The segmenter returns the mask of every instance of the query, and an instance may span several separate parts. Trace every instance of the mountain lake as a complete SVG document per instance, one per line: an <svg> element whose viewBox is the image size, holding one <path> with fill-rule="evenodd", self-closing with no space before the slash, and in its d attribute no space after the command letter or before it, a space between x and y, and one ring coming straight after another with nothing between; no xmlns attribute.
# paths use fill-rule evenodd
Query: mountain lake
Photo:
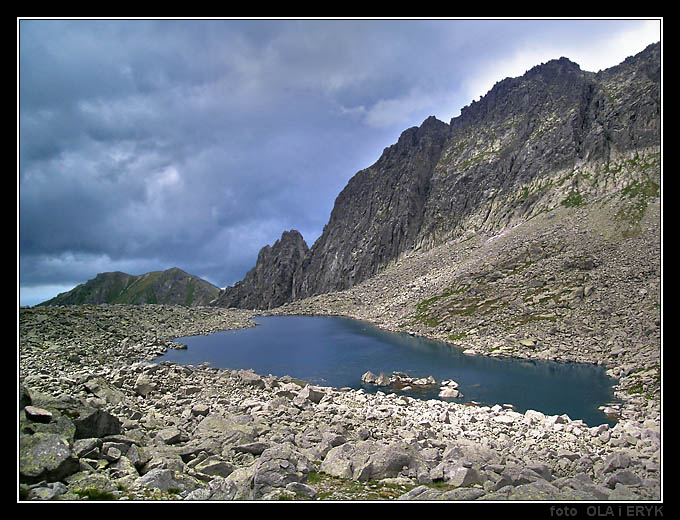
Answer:
<svg viewBox="0 0 680 520"><path fill-rule="evenodd" d="M607 376L603 367L591 364L525 360L510 358L464 355L462 350L445 343L401 333L386 332L365 322L347 318L320 316L268 316L255 318L256 327L218 332L209 335L181 337L175 341L186 345L187 349L171 349L153 361L158 362L168 361L183 365L198 365L208 362L212 367L227 369L251 369L259 375L288 376L321 386L362 388L367 392L390 392L389 388L361 383L361 376L369 370L375 374L399 372L418 378L433 376L438 383L428 389L401 393L415 398L437 399L441 381L450 379L458 383L462 396L451 400L458 403L476 403L482 406L510 404L521 414L530 409L553 415L567 414L572 420L581 419L588 425L616 424L598 408L616 401L613 392L615 380Z"/></svg>

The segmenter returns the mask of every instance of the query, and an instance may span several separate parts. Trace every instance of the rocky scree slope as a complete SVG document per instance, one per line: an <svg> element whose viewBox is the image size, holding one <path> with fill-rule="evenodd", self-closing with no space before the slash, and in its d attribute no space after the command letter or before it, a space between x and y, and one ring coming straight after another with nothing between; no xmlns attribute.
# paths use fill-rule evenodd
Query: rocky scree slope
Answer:
<svg viewBox="0 0 680 520"><path fill-rule="evenodd" d="M174 305L197 306L206 305L215 299L219 293L219 288L200 278L185 272L177 268L173 268L163 271L155 271L140 275L131 275L120 272L99 273L95 278L77 286L68 292L62 293L39 305L60 305L99 304L103 303L146 304L153 303Z"/></svg>
<svg viewBox="0 0 680 520"><path fill-rule="evenodd" d="M375 164L356 174L338 196L325 230L300 262L284 262L286 270L281 290L270 289L292 300L346 289L366 280L403 255L481 233L495 233L562 206L576 206L603 198L628 187L649 186L649 173L633 168L620 169L622 162L641 155L658 157L660 141L660 44L655 44L615 67L596 73L582 71L578 65L563 57L535 67L520 77L501 80L484 97L468 106L447 124L430 116L421 126L407 129L395 144L387 148ZM271 308L272 298L257 293L262 284L272 288L282 283L273 273L257 286L243 282L238 288L226 288L219 302L237 307Z"/></svg>

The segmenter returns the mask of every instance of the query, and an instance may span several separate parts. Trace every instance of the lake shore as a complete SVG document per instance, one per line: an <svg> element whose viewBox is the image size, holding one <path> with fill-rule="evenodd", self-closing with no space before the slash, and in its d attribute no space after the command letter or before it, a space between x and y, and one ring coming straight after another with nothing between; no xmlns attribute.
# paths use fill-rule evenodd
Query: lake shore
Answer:
<svg viewBox="0 0 680 520"><path fill-rule="evenodd" d="M486 356L469 356L446 343L402 333L387 332L366 322L338 316L259 316L252 319L259 325L253 328L201 336L181 337L177 341L187 345L187 349L169 351L156 360L197 365L208 361L214 368L251 369L259 374L288 375L315 385L363 389L370 393L380 390L422 399L454 398L457 403L484 405L505 404L520 412L532 409L547 413L567 414L573 419L581 419L591 427L607 422L611 427L616 423L601 410L604 405L610 408L619 402L613 395L614 380L606 375L605 368L589 363L569 363Z"/></svg>
<svg viewBox="0 0 680 520"><path fill-rule="evenodd" d="M502 406L476 407L441 401L421 401L398 395L308 386L304 382L241 371L150 363L166 349L180 347L172 340L177 337L252 326L251 318L262 313L232 309L113 305L21 309L19 315L19 383L26 391L20 395L20 498L76 500L98 497L122 500L312 500L657 500L661 499L661 435L660 406L652 400L626 399L616 426L589 427L564 415L549 416L533 411L520 414ZM86 418L96 415L98 428L83 430ZM38 454L50 451L46 461Z"/></svg>

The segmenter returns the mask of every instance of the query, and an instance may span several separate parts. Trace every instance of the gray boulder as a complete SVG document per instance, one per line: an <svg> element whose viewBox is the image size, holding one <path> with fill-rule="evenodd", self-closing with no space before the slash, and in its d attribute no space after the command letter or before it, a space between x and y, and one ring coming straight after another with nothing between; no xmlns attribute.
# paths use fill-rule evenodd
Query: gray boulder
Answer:
<svg viewBox="0 0 680 520"><path fill-rule="evenodd" d="M478 471L471 467L466 467L459 463L442 462L429 473L434 480L444 480L450 485L457 487L470 486L476 484L481 484L484 480Z"/></svg>
<svg viewBox="0 0 680 520"><path fill-rule="evenodd" d="M622 469L628 468L631 463L631 459L629 455L622 451L617 451L608 456L606 460L602 469L603 474L610 473Z"/></svg>
<svg viewBox="0 0 680 520"><path fill-rule="evenodd" d="M306 385L297 395L293 400L293 404L298 407L301 408L311 403L318 404L323 398L326 394L321 388L309 385Z"/></svg>
<svg viewBox="0 0 680 520"><path fill-rule="evenodd" d="M225 477L232 473L236 469L234 465L216 456L210 456L199 463L195 466L195 470L201 474L214 476Z"/></svg>
<svg viewBox="0 0 680 520"><path fill-rule="evenodd" d="M276 488L284 488L292 483L303 483L307 480L310 471L313 467L310 462L304 455L293 449L290 445L286 445L274 446L264 451L255 464L253 475L252 487L253 499L259 499L270 493Z"/></svg>
<svg viewBox="0 0 680 520"><path fill-rule="evenodd" d="M182 483L175 479L174 471L170 469L156 468L135 480L134 485L136 487L143 487L159 489L159 490L166 491L173 489L183 489L184 487Z"/></svg>
<svg viewBox="0 0 680 520"><path fill-rule="evenodd" d="M101 409L88 407L86 408L80 408L76 410L77 416L72 419L76 429L75 434L75 439L82 439L95 437L100 438L109 435L116 435L122 432L122 424L118 418Z"/></svg>
<svg viewBox="0 0 680 520"><path fill-rule="evenodd" d="M395 477L404 471L415 475L421 472L423 464L411 450L404 444L397 442L387 445L379 444L374 441L366 440L367 441L346 442L329 450L320 467L321 471L330 475L343 478L350 478L361 481L376 480Z"/></svg>
<svg viewBox="0 0 680 520"><path fill-rule="evenodd" d="M541 480L547 482L543 475L539 473L534 469L527 467L515 465L508 465L502 472L499 480L495 484L492 489L494 490L498 490L506 486L512 486L514 487L532 483Z"/></svg>
<svg viewBox="0 0 680 520"><path fill-rule="evenodd" d="M235 483L225 478L216 478L209 482L207 486L199 488L189 493L185 498L185 500L194 501L230 501L236 498L238 490Z"/></svg>
<svg viewBox="0 0 680 520"><path fill-rule="evenodd" d="M253 386L257 388L265 388L265 382L263 378L259 375L255 373L251 370L238 370L238 375L243 382L249 385Z"/></svg>
<svg viewBox="0 0 680 520"><path fill-rule="evenodd" d="M416 487L400 496L399 496L397 500L404 501L420 501L437 500L441 500L443 495L442 491L435 489L429 487L424 485Z"/></svg>
<svg viewBox="0 0 680 520"><path fill-rule="evenodd" d="M135 392L143 397L147 396L156 389L156 385L147 373L143 373L138 376L133 388Z"/></svg>
<svg viewBox="0 0 680 520"><path fill-rule="evenodd" d="M251 415L222 415L211 413L201 420L187 443L186 450L191 449L195 451L204 450L209 453L219 454L224 447L240 446L249 444L254 442L257 436L257 430Z"/></svg>

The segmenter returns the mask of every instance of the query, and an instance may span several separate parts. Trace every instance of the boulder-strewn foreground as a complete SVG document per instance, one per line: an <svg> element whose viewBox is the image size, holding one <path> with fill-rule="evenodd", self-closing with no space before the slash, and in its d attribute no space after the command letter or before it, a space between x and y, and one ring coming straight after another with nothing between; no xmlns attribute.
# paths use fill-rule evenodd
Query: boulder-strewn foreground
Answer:
<svg viewBox="0 0 680 520"><path fill-rule="evenodd" d="M534 410L521 414L501 406L475 407L443 401L422 401L400 395L307 386L304 382L241 371L148 362L166 349L183 347L172 342L174 337L252 325L249 312L234 309L108 305L20 309L19 490L21 499L220 500L320 499L481 500L639 500L660 498L660 425L658 412L640 414L635 402L623 409L623 418L613 429L605 425L588 426L564 416L546 416Z"/></svg>

